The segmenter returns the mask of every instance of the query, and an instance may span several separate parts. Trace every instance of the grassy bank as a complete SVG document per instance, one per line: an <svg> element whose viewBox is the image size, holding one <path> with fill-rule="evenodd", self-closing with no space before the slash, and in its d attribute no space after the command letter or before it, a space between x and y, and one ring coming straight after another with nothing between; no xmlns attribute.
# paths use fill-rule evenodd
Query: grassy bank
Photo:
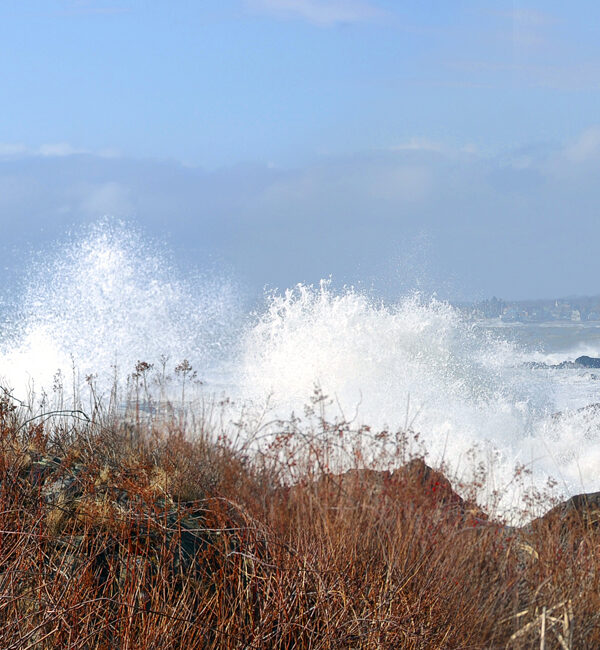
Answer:
<svg viewBox="0 0 600 650"><path fill-rule="evenodd" d="M204 417L184 418L173 409L147 416L140 402L126 413L116 409L34 414L5 392L0 398L0 646L4 648L393 648L600 648L600 537L591 514L559 511L519 530L489 519L477 504L456 494L444 476L407 451L408 432L353 431L347 423L326 423L315 402L310 427L297 420L272 425L277 431L260 450L232 444L232 436ZM387 469L374 469L373 450L387 454Z"/></svg>

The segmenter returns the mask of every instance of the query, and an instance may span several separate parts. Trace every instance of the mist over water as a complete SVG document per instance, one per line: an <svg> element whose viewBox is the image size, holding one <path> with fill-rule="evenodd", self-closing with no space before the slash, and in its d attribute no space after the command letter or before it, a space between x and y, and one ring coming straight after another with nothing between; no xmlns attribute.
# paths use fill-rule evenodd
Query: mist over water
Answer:
<svg viewBox="0 0 600 650"><path fill-rule="evenodd" d="M600 420L594 411L576 411L595 401L596 380L591 372L531 369L522 362L543 357L543 340L517 343L507 330L466 322L456 309L446 303L412 293L389 305L351 288L335 291L327 281L315 287L299 285L284 292L267 294L257 312L245 313L233 282L219 276L181 271L169 253L125 225L105 221L62 244L33 264L0 332L0 379L17 393L51 391L59 370L63 381L85 386L85 376L94 375L100 390L110 391L115 375L123 382L140 360L158 365L165 356L170 369L187 358L204 382L203 393L235 397L236 408L267 409L271 417L288 418L292 412L301 416L316 387L329 397L329 416L352 420L354 425L368 424L373 430L407 428L418 431L433 463L444 461L460 476L479 460L493 464L486 489L504 488L502 507L509 509L519 498L511 481L516 463L531 465L533 486L543 486L549 474L555 477L564 493L600 489L598 473ZM573 348L592 349L596 339L586 342L583 335L572 340ZM547 358L562 353L554 347Z"/></svg>

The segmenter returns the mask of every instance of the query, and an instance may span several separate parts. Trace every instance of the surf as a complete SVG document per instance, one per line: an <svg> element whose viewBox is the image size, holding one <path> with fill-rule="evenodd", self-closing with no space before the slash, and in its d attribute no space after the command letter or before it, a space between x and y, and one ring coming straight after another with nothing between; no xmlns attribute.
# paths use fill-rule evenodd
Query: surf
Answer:
<svg viewBox="0 0 600 650"><path fill-rule="evenodd" d="M553 476L564 494L600 489L597 473L600 414L592 411L582 416L578 408L592 402L594 388L587 377L533 369L524 362L532 357L500 328L490 330L469 321L449 303L413 291L388 303L353 287L336 289L329 279L315 285L302 284L256 297L254 310L242 308L248 301L227 276L181 268L165 246L147 239L138 230L120 222L103 221L69 238L33 260L0 333L0 378L16 395L51 396L59 384L65 395L81 396L93 386L96 395L107 395L117 383L124 392L142 361L151 369L145 389L157 401L167 375L181 383L182 376L175 371L185 359L191 369L184 399L192 405L211 399L223 405L221 421L238 423L242 413L249 430L269 421L273 435L290 418L308 421L315 394L320 396L321 417L359 431L410 432L431 463L449 467L456 483L471 482L482 474L479 498L495 498L500 508L507 512L522 500L523 482L515 484L515 468L527 468L527 490L542 490ZM181 393L179 385L166 397L176 403ZM569 403L566 394L578 397Z"/></svg>

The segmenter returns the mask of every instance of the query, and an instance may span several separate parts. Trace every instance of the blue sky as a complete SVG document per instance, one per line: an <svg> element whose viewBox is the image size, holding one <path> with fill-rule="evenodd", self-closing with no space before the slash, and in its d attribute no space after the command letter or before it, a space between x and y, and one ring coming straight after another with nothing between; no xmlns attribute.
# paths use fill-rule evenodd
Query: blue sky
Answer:
<svg viewBox="0 0 600 650"><path fill-rule="evenodd" d="M599 240L597 173L600 169L600 7L597 3L444 1L290 0L151 1L133 0L8 0L0 5L0 68L3 88L0 115L0 225L7 270L18 247L59 236L64 228L109 214L133 220L194 258L201 251L245 277L252 286L283 285L331 274L339 283L365 281L392 295L414 284L459 298L496 294L517 297L599 292L600 265L592 243ZM14 226L15 220L28 224L27 235Z"/></svg>
<svg viewBox="0 0 600 650"><path fill-rule="evenodd" d="M34 149L47 144L64 144L76 149L166 158L211 168L244 161L292 165L320 155L389 148L419 141L498 152L532 142L561 141L596 123L600 73L599 5L591 2L565 3L475 2L371 2L348 0L221 0L217 2L114 0L30 0L26 3L9 0L0 7L0 45L4 101L0 132L0 142Z"/></svg>

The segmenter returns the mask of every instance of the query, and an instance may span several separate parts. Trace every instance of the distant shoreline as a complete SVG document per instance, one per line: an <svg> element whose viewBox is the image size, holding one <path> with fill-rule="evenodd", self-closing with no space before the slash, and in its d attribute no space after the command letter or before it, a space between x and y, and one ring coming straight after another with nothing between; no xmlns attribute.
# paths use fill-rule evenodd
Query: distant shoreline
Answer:
<svg viewBox="0 0 600 650"><path fill-rule="evenodd" d="M584 296L586 297L507 301L494 297L490 299L467 303L453 303L468 319L475 320L497 319L503 323L511 324L518 323L567 323L600 322L600 296Z"/></svg>

